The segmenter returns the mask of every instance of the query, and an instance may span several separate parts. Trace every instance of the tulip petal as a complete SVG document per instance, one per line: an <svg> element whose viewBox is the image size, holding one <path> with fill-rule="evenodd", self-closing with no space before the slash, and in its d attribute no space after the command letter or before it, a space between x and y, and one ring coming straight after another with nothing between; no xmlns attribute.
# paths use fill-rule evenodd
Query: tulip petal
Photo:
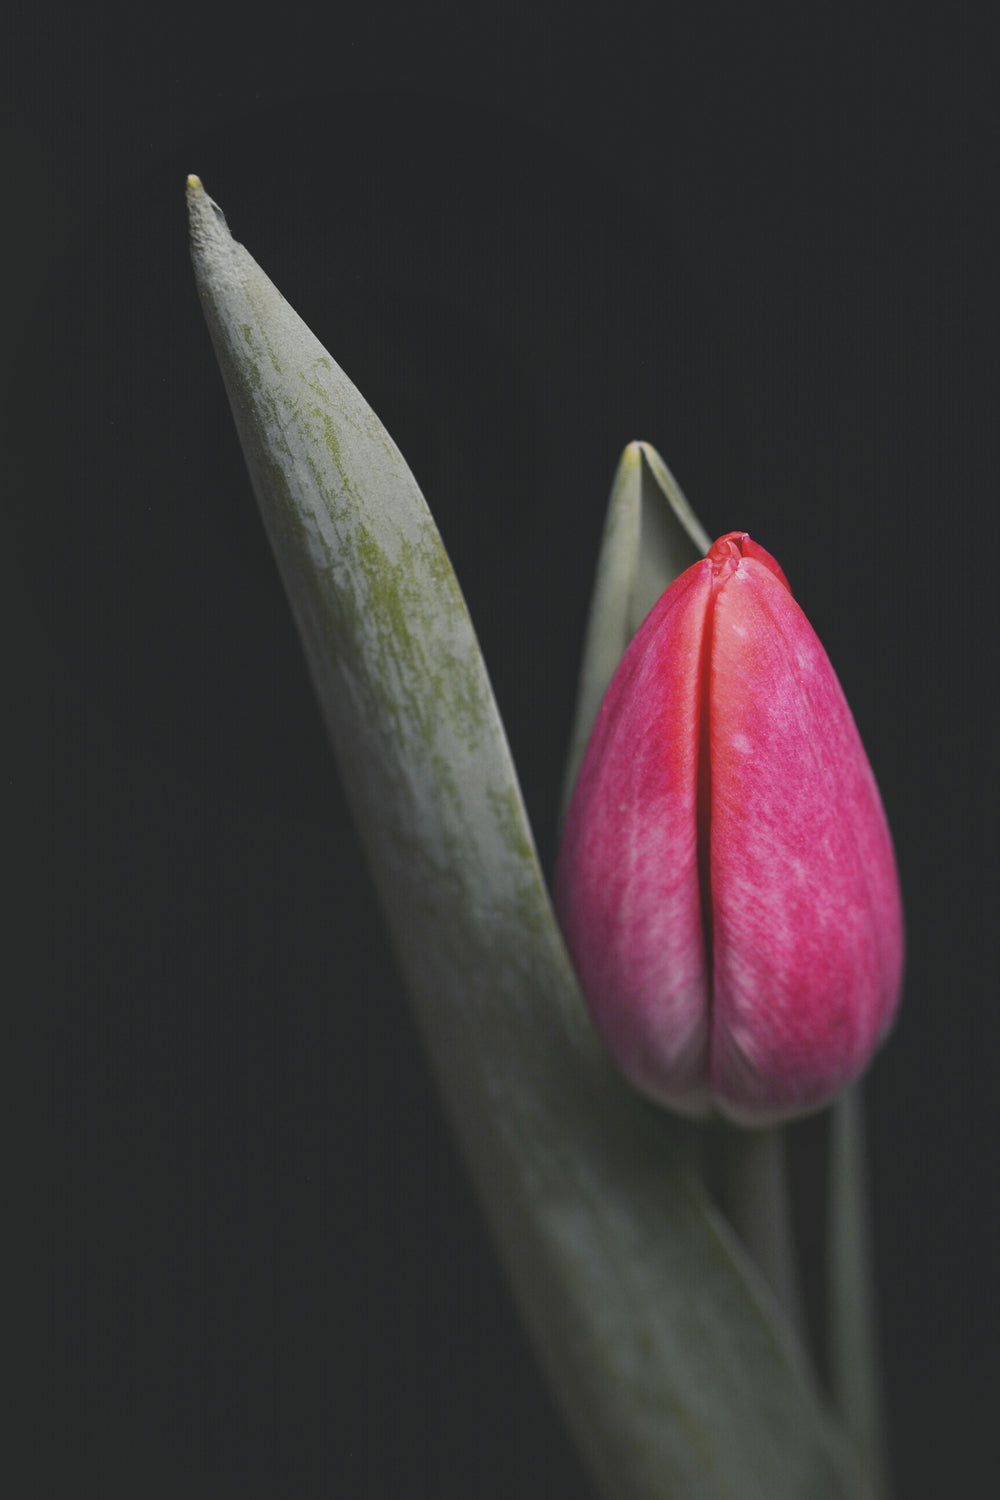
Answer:
<svg viewBox="0 0 1000 1500"><path fill-rule="evenodd" d="M707 1111L708 990L699 883L696 817L702 656L712 592L712 567L707 561L690 568L658 602L635 637L602 703L568 816L557 873L556 898L563 926L594 1017L608 1047L631 1080L653 1097L692 1114Z"/></svg>
<svg viewBox="0 0 1000 1500"><path fill-rule="evenodd" d="M788 590L764 563L745 556L715 596L710 676L711 788L711 905L713 917L713 1010L710 1072L713 1091L724 1112L737 1119L777 1118L825 1103L861 1072L893 1019L902 973L902 921L894 856L879 793L849 707L823 647Z"/></svg>

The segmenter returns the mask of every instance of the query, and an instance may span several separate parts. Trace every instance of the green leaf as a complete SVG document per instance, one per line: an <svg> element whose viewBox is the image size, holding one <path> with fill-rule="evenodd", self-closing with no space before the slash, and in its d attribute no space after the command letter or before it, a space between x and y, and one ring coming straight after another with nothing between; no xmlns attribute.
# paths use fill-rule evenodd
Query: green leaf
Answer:
<svg viewBox="0 0 1000 1500"><path fill-rule="evenodd" d="M631 442L622 455L612 484L587 624L563 790L563 809L565 813L600 703L621 657L651 607L678 575L708 553L711 542L660 454L647 442Z"/></svg>
<svg viewBox="0 0 1000 1500"><path fill-rule="evenodd" d="M550 906L499 716L464 601L431 516L399 451L372 410L242 247L232 241L221 215L194 177L188 181L193 255L200 293L263 518L293 610L400 963L472 1175L535 1345L603 1494L616 1500L827 1497L861 1494L843 1443L762 1283L706 1200L696 1168L697 1133L639 1099L611 1067L586 1015Z"/></svg>

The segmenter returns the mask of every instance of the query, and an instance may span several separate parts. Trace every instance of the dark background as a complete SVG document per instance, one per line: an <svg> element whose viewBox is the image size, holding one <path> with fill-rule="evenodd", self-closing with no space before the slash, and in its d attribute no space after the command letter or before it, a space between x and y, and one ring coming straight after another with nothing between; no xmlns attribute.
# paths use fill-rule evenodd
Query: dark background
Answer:
<svg viewBox="0 0 1000 1500"><path fill-rule="evenodd" d="M187 263L184 176L197 171L243 241L371 401L407 455L436 515L479 630L546 867L553 858L555 811L582 627L609 482L622 445L641 436L662 450L712 535L742 527L776 553L840 674L880 781L898 849L909 920L909 982L898 1030L870 1076L871 1170L885 1361L899 1496L976 1493L995 1448L998 1227L995 1076L998 1051L995 535L998 370L996 62L987 21L899 6L616 5L593 17L555 6L301 7L262 11L91 9L12 17L4 84L4 577L7 991L3 1366L0 1492L33 1500L172 1500L177 1497L585 1496L587 1485L527 1351L424 1067L244 471Z"/></svg>

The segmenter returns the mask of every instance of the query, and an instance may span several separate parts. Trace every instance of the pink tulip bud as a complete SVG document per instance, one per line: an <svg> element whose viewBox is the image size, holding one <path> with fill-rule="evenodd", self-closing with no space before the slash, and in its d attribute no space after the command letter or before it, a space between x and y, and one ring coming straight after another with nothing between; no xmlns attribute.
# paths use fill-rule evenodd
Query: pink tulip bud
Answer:
<svg viewBox="0 0 1000 1500"><path fill-rule="evenodd" d="M903 923L891 838L873 774L835 672L774 559L744 533L732 532L664 592L629 645L602 702L570 805L556 875L556 905L583 989L604 1041L629 1079L655 1099L687 1114L719 1112L743 1124L765 1124L820 1107L861 1074L890 1027L898 1003L903 968Z"/></svg>

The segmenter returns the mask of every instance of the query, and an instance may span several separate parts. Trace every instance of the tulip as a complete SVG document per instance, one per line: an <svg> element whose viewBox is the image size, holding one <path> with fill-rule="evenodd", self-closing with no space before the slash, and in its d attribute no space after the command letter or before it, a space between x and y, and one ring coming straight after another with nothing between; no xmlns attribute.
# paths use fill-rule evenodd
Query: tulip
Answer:
<svg viewBox="0 0 1000 1500"><path fill-rule="evenodd" d="M891 839L877 787L852 716L829 659L797 603L777 562L744 532L723 536L664 592L630 643L603 699L571 799L556 872L556 905L570 952L598 1029L621 1069L645 1094L683 1113L701 1116L716 1110L737 1123L764 1125L821 1107L860 1075L889 1029L898 1003L903 967L903 916Z"/></svg>
<svg viewBox="0 0 1000 1500"><path fill-rule="evenodd" d="M579 995L544 887L508 744L464 600L431 515L405 460L367 402L241 245L195 176L188 181L193 257L200 296L254 485L398 956L446 1099L533 1337L603 1494L800 1498L859 1493L873 1445L869 1371L864 1275L849 1278L851 1259L834 1243L832 1373L849 1368L852 1402L841 1425L826 1410L793 1339L785 1336L733 1236L719 1237L717 1213L705 1194L690 1191L693 1142L655 1131L608 1066L593 1030L581 1024ZM661 459L647 444L630 444L616 479L588 641L578 763L601 692L662 568L672 577L709 546ZM757 1156L769 1139L727 1134L726 1147ZM830 1221L850 1229L860 1223L855 1194ZM290 213L279 192L274 204L279 225ZM633 569L641 538L644 567Z"/></svg>

